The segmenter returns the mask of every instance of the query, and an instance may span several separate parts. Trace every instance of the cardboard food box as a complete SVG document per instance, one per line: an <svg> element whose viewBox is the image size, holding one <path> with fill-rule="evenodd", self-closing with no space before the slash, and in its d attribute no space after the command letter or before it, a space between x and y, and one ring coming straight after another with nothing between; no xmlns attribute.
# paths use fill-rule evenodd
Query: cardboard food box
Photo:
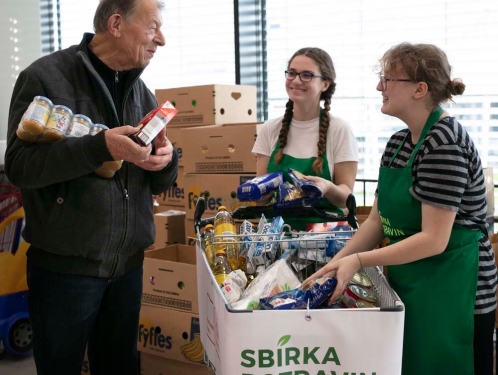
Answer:
<svg viewBox="0 0 498 375"><path fill-rule="evenodd" d="M184 228L185 222L185 211L170 210L168 211L161 212L154 214L154 220L156 231L155 242L146 250L151 250L165 247L166 246L174 244L184 244L184 238L183 234L185 230Z"/></svg>
<svg viewBox="0 0 498 375"><path fill-rule="evenodd" d="M170 141L175 149L177 150L179 167L183 167L183 159L184 151L182 135L182 128L178 127L169 127L168 125L167 130L167 136Z"/></svg>
<svg viewBox="0 0 498 375"><path fill-rule="evenodd" d="M137 346L139 351L150 354L155 355L174 360L194 364L203 365L204 355L204 351L200 338L199 315L146 305L142 305L139 321L139 328Z"/></svg>
<svg viewBox="0 0 498 375"><path fill-rule="evenodd" d="M185 127L186 126L217 125L229 123L245 123L257 121L257 104L256 87L247 85L223 85L214 84L210 85L196 86L164 89L159 89L154 92L158 102L170 101L179 112L168 124L168 128L179 126Z"/></svg>
<svg viewBox="0 0 498 375"><path fill-rule="evenodd" d="M180 167L178 171L178 176L173 186L169 189L156 197L156 201L161 205L175 206L179 209L183 210L185 206L185 199L184 176L184 168Z"/></svg>
<svg viewBox="0 0 498 375"><path fill-rule="evenodd" d="M196 266L195 247L184 245L173 245L161 249L146 251L143 266L143 286L142 303L149 305L192 313L198 313L198 300L197 287Z"/></svg>
<svg viewBox="0 0 498 375"><path fill-rule="evenodd" d="M251 153L261 123L253 123L251 124L232 124L208 126L199 128L183 129L182 134L184 148L189 151L184 157L184 169L185 173L256 173L256 157Z"/></svg>
<svg viewBox="0 0 498 375"><path fill-rule="evenodd" d="M203 217L210 217L215 215L219 206L226 206L228 211L231 211L240 204L236 196L237 188L243 183L256 177L256 173L249 174L184 174L186 200L185 209L187 219L194 219L195 205L198 197L207 195L206 202L206 208Z"/></svg>
<svg viewBox="0 0 498 375"><path fill-rule="evenodd" d="M168 359L158 356L145 353L141 353L141 375L210 375L211 372L207 366L195 365L183 362Z"/></svg>

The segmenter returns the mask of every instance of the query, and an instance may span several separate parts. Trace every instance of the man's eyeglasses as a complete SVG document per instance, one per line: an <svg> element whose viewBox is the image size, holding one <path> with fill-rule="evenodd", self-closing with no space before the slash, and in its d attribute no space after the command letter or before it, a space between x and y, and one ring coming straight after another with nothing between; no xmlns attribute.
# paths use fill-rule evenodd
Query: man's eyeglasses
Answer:
<svg viewBox="0 0 498 375"><path fill-rule="evenodd" d="M387 78L383 75L380 75L379 77L381 85L382 90L385 91L387 88L387 82L413 82L413 80L409 79L393 79Z"/></svg>
<svg viewBox="0 0 498 375"><path fill-rule="evenodd" d="M318 78L326 79L325 77L313 74L313 73L308 72L304 72L298 73L294 71L289 70L285 70L285 75L286 79L291 81L295 79L298 75L302 83L303 82L310 82L313 78L317 77Z"/></svg>

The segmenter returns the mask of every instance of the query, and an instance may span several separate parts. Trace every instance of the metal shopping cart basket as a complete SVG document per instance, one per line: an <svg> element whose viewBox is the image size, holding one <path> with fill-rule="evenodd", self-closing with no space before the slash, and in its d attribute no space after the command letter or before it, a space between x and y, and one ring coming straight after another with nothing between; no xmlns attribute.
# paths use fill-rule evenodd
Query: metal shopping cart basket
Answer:
<svg viewBox="0 0 498 375"><path fill-rule="evenodd" d="M29 353L32 346L32 332L28 314L27 299L28 289L26 279L26 252L29 245L21 239L21 232L24 220L24 212L19 191L13 185L0 185L0 359L8 352L18 355L24 355Z"/></svg>
<svg viewBox="0 0 498 375"><path fill-rule="evenodd" d="M226 301L212 273L206 257L200 246L200 229L208 223L213 222L213 218L201 219L205 203L201 197L197 202L194 220L198 237L197 246L197 274L201 336L208 365L217 375L318 374L368 374L401 375L404 316L404 306L378 267L365 268L364 272L368 275L379 298L378 307L358 309L281 310L277 311L257 310L236 310ZM347 221L353 230L351 236L356 228L354 196L348 199L349 215L341 216L317 211L311 207L300 208L298 213L301 217L318 216L327 221ZM235 219L255 219L263 213L269 217L282 214L269 207L244 207L231 212ZM302 241L307 234L309 241L316 241L307 233L297 232L289 239L274 239L270 241ZM308 255L303 256L298 251L291 261L300 263L314 260ZM240 247L244 242L236 242Z"/></svg>

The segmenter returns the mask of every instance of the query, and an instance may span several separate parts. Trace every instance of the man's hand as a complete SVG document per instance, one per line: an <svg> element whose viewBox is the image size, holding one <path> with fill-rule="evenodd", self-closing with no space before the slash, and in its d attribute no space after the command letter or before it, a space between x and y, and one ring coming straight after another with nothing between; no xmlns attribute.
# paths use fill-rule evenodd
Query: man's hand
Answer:
<svg viewBox="0 0 498 375"><path fill-rule="evenodd" d="M154 155L150 155L148 159L142 162L135 162L135 165L139 166L139 167L149 171L157 171L161 170L167 166L171 162L173 155L173 147L171 143L166 136L166 127L164 127L155 138L155 151Z"/></svg>
<svg viewBox="0 0 498 375"><path fill-rule="evenodd" d="M134 127L127 125L110 129L105 131L105 138L107 147L114 160L122 160L135 163L139 163L149 159L151 150L152 149L151 145L144 147L141 146L128 137L128 135L137 133L141 127Z"/></svg>

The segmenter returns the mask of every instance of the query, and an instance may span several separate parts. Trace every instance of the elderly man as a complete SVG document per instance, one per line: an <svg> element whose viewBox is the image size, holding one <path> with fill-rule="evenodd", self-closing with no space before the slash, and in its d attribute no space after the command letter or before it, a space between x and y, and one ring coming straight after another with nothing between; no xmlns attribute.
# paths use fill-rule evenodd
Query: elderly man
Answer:
<svg viewBox="0 0 498 375"><path fill-rule="evenodd" d="M154 231L152 195L165 191L175 182L178 170L178 157L163 129L152 146L141 147L127 136L138 131L136 127L142 117L157 106L156 100L139 77L154 55L158 47L166 43L160 29L162 4L156 0L101 0L94 18L95 35L85 34L81 43L37 60L20 74L14 89L10 106L6 170L9 180L21 189L26 218L23 237L31 246L28 252L29 309L33 333L34 356L39 375L76 375L80 373L87 342L91 375L138 374L136 343L142 288L142 266L145 249L154 242ZM67 106L76 114L86 115L95 123L105 124L109 129L92 136L70 137L53 144L27 143L16 137L16 130L26 109L35 96L45 96L55 104ZM124 160L121 169L110 179L99 177L95 172L105 161Z"/></svg>

